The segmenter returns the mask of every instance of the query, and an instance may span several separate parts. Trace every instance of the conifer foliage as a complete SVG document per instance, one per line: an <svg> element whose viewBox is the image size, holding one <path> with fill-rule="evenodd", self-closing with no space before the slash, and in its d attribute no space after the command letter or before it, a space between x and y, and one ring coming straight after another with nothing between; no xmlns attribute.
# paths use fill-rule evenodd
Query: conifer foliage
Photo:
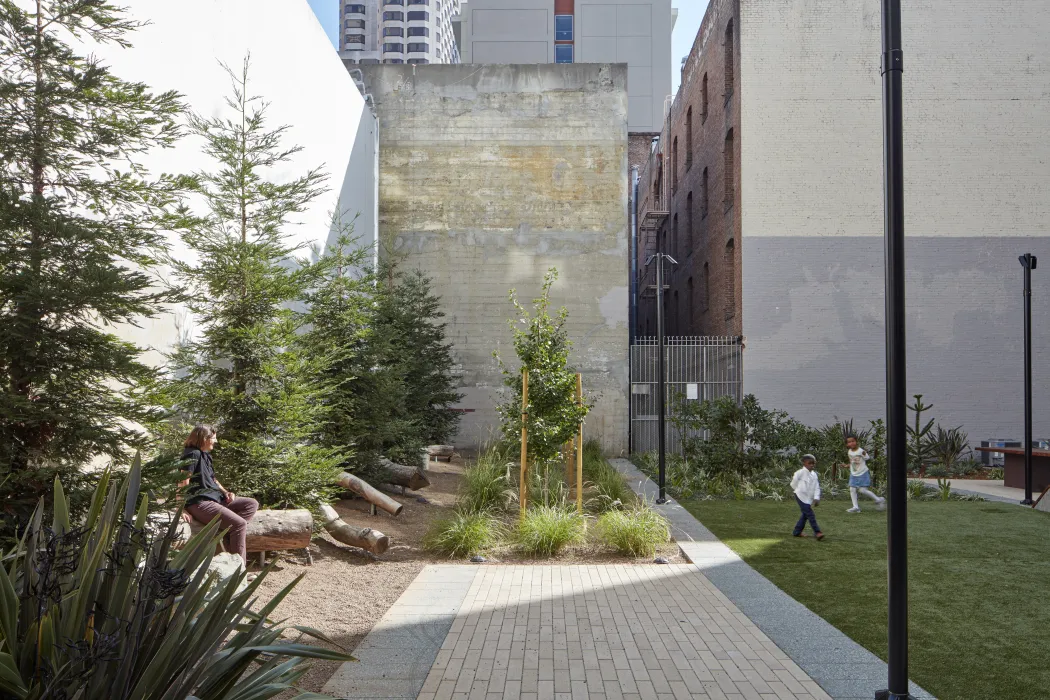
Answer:
<svg viewBox="0 0 1050 700"><path fill-rule="evenodd" d="M154 286L151 272L164 239L155 223L179 186L177 178L154 177L138 164L148 149L171 146L179 135L180 100L174 92L154 94L143 84L120 80L95 58L79 55L69 42L79 39L127 45L127 34L137 26L110 3L36 0L30 3L0 0L0 482L6 514L17 518L50 489L57 474L70 488L74 506L78 503L79 466L98 456L124 463L143 436L140 428L155 418L136 389L154 378L153 371L139 360L142 350L112 333L116 324L134 324L159 313L171 297Z"/></svg>
<svg viewBox="0 0 1050 700"><path fill-rule="evenodd" d="M290 160L301 148L283 146L288 126L270 128L265 119L267 103L249 93L249 60L239 72L230 71L232 94L227 100L230 116L190 118L191 132L203 140L205 151L215 160L216 169L196 174L194 207L184 207L181 238L197 259L172 261L177 276L187 289L188 304L200 325L196 338L187 340L172 357L174 375L165 387L168 401L189 424L198 420L217 424L220 435L214 457L224 485L233 492L253 496L269 507L309 507L331 491L332 476L343 456L314 440L324 416L319 360L303 352L296 341L306 317L294 308L323 277L331 262L326 257L315 263L301 256L306 246L293 239L294 217L325 190L325 175L318 167L290 181L273 180L274 170Z"/></svg>

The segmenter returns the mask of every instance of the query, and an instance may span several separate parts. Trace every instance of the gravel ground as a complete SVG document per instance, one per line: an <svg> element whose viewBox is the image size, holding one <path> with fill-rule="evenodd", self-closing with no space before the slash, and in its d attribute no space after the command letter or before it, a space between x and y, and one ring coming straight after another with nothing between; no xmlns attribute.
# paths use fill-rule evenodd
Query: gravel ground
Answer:
<svg viewBox="0 0 1050 700"><path fill-rule="evenodd" d="M367 502L357 500L337 502L334 506L346 523L379 530L391 537L391 548L379 558L338 543L325 534L315 538L310 547L314 565L307 566L303 551L282 553L278 564L260 587L260 600L271 597L300 574L306 575L276 611L276 616L290 624L309 626L322 631L343 649L352 651L427 564L450 562L422 551L420 542L433 521L446 515L454 504L464 465L458 459L450 463L431 463L428 473L432 486L419 493L409 492L403 496L397 491L390 494L406 507L396 519L382 512L375 516L370 515ZM486 565L502 563L527 564L578 564L625 563L624 557L587 547L578 547L546 560L526 559L509 550L493 554ZM317 661L299 684L299 690L318 692L339 666L339 662ZM684 562L676 545L667 544L657 552L673 563ZM422 496L428 502L419 504L416 496ZM289 693L280 697L294 697L297 693ZM638 563L652 563L649 558Z"/></svg>

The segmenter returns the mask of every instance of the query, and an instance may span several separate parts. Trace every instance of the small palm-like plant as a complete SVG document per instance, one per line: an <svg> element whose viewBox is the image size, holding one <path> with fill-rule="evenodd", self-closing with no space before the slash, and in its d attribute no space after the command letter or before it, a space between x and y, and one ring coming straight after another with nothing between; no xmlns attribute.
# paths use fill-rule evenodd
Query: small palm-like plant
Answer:
<svg viewBox="0 0 1050 700"><path fill-rule="evenodd" d="M141 470L137 460L125 481L116 485L108 472L100 479L84 522L72 525L62 484L55 480L52 522L45 523L43 501L39 502L21 540L0 561L0 697L21 699L74 698L81 700L183 700L189 696L219 700L265 700L292 688L306 670L305 658L349 660L349 655L284 639L287 630L325 639L310 628L284 628L269 621L269 616L300 579L296 579L257 612L252 610L257 590L267 571L243 588L243 572L221 581L208 569L220 535L217 518L175 552L179 512L162 533L150 533L146 494L140 494Z"/></svg>

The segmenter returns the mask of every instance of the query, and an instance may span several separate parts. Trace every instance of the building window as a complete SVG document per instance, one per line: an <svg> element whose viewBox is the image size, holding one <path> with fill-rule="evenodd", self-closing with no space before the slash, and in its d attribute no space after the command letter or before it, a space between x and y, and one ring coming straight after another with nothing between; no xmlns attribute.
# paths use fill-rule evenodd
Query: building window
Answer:
<svg viewBox="0 0 1050 700"><path fill-rule="evenodd" d="M724 64L725 84L725 98L727 103L734 90L734 59L735 55L734 48L734 38L733 23L731 19L727 25L724 44L725 52Z"/></svg>
<svg viewBox="0 0 1050 700"><path fill-rule="evenodd" d="M428 59L422 58L413 58L408 60L408 64L427 64L429 63Z"/></svg>
<svg viewBox="0 0 1050 700"><path fill-rule="evenodd" d="M384 59L383 63L388 64L403 64L405 60L401 59Z"/></svg>
<svg viewBox="0 0 1050 700"><path fill-rule="evenodd" d="M671 173L671 186L672 194L676 193L678 188L678 139L675 137L672 144Z"/></svg>
<svg viewBox="0 0 1050 700"><path fill-rule="evenodd" d="M350 29L366 29L366 21L362 19L347 19L344 24L345 28Z"/></svg>
<svg viewBox="0 0 1050 700"><path fill-rule="evenodd" d="M701 284L702 282L700 306L702 311L705 312L709 309L710 293L710 286L709 281L710 277L709 268L709 264L705 262L703 266L702 277Z"/></svg>
<svg viewBox="0 0 1050 700"><path fill-rule="evenodd" d="M408 5L416 5L429 6L429 0L408 0ZM440 5L439 8L440 10Z"/></svg>
<svg viewBox="0 0 1050 700"><path fill-rule="evenodd" d="M346 44L359 44L363 45L365 42L365 35L346 35L345 40Z"/></svg>
<svg viewBox="0 0 1050 700"><path fill-rule="evenodd" d="M383 27L383 36L387 36L404 37L404 29L401 27Z"/></svg>
<svg viewBox="0 0 1050 700"><path fill-rule="evenodd" d="M430 21L429 12L425 11L408 11L408 21Z"/></svg>
<svg viewBox="0 0 1050 700"><path fill-rule="evenodd" d="M429 51L429 47L427 43L409 43L407 48L408 52L413 53L425 53Z"/></svg>
<svg viewBox="0 0 1050 700"><path fill-rule="evenodd" d="M360 65L375 65L380 63L379 59L375 58L364 58L360 60Z"/></svg>
<svg viewBox="0 0 1050 700"><path fill-rule="evenodd" d="M723 263L723 267L725 276L725 293L726 297L724 305L726 319L733 318L735 311L735 244L733 239L726 243Z"/></svg>
<svg viewBox="0 0 1050 700"><path fill-rule="evenodd" d="M688 256L692 253L694 247L693 232L693 193L689 191L686 201L686 224L687 226L685 236L686 244L685 255Z"/></svg>
<svg viewBox="0 0 1050 700"><path fill-rule="evenodd" d="M691 311L695 303L695 294L693 277L689 277L687 281L686 312L686 313L691 319L692 317ZM683 329L688 333L691 329L687 327L688 328ZM689 326L693 324L685 324Z"/></svg>
<svg viewBox="0 0 1050 700"><path fill-rule="evenodd" d="M671 250L665 252L669 254L677 260L678 256L679 224L678 214L676 212L672 219L672 231Z"/></svg>
<svg viewBox="0 0 1050 700"><path fill-rule="evenodd" d="M709 203L708 169L705 167L703 170L701 180L701 195L700 210L701 220L705 219L708 215Z"/></svg>
<svg viewBox="0 0 1050 700"><path fill-rule="evenodd" d="M702 124L706 122L708 115L708 76L706 72L702 78L701 99L701 122Z"/></svg>
<svg viewBox="0 0 1050 700"><path fill-rule="evenodd" d="M686 118L686 124L685 167L686 171L690 170L692 162L693 141L692 136L693 127L692 124L692 107L690 106L687 111Z"/></svg>
<svg viewBox="0 0 1050 700"><path fill-rule="evenodd" d="M402 53L404 50L404 45L400 43L393 42L383 43L383 53Z"/></svg>
<svg viewBox="0 0 1050 700"><path fill-rule="evenodd" d="M555 15L555 41L573 41L573 15Z"/></svg>
<svg viewBox="0 0 1050 700"><path fill-rule="evenodd" d="M680 316L679 293L676 289L673 293L672 322L670 330L670 334L676 335L680 335Z"/></svg>
<svg viewBox="0 0 1050 700"><path fill-rule="evenodd" d="M555 46L555 63L573 63L573 45L569 44L559 44Z"/></svg>
<svg viewBox="0 0 1050 700"><path fill-rule="evenodd" d="M344 6L344 12L347 14L365 14L366 12L365 5L361 4L349 4Z"/></svg>
<svg viewBox="0 0 1050 700"><path fill-rule="evenodd" d="M405 5L404 0L384 0L383 4L388 5L392 5L401 6Z"/></svg>
<svg viewBox="0 0 1050 700"><path fill-rule="evenodd" d="M400 11L388 11L383 13L383 21L404 21L404 13Z"/></svg>
<svg viewBox="0 0 1050 700"><path fill-rule="evenodd" d="M724 198L725 209L728 211L733 205L735 198L734 165L734 136L733 131L731 128L727 133L725 140L724 153L724 174L723 176L725 185Z"/></svg>
<svg viewBox="0 0 1050 700"><path fill-rule="evenodd" d="M429 28L422 26L416 27L408 27L408 37L429 37Z"/></svg>

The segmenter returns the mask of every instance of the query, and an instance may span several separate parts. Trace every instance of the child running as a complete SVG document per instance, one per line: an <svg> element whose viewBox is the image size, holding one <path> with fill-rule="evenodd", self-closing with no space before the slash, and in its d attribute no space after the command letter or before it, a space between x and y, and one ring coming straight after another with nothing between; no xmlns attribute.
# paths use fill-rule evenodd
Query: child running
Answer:
<svg viewBox="0 0 1050 700"><path fill-rule="evenodd" d="M801 457L803 467L796 471L791 480L791 487L794 492L796 500L801 510L801 515L795 526L792 536L799 537L804 536L803 531L808 520L817 540L822 540L824 536L817 523L813 507L819 505L821 493L818 474L814 471L816 464L816 458L810 454L806 454Z"/></svg>
<svg viewBox="0 0 1050 700"><path fill-rule="evenodd" d="M866 463L870 458L865 449L858 447L858 442L855 436L850 435L846 439L850 470L849 486L852 503L852 508L848 509L846 513L857 513L861 512L858 501L858 492L876 501L877 506L881 511L885 506L885 499L878 496L869 490L871 483L871 475Z"/></svg>

